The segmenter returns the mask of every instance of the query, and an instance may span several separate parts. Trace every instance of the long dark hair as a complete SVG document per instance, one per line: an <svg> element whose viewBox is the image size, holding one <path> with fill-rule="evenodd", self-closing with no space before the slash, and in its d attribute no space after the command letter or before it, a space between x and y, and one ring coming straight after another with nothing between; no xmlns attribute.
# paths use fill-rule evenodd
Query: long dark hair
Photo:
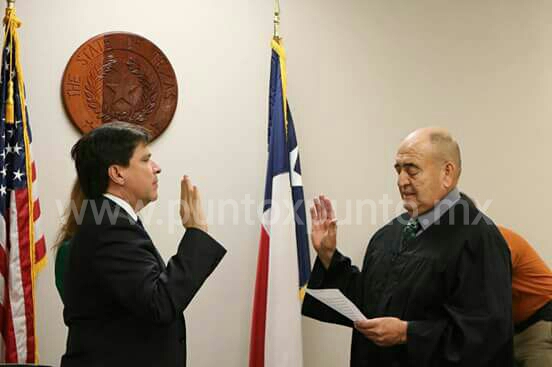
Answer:
<svg viewBox="0 0 552 367"><path fill-rule="evenodd" d="M58 248L64 242L72 238L75 234L78 228L78 224L77 217L81 210L83 203L85 199L85 196L81 188L80 182L77 177L74 183L71 191L70 200L64 215L64 219L60 228L54 248Z"/></svg>

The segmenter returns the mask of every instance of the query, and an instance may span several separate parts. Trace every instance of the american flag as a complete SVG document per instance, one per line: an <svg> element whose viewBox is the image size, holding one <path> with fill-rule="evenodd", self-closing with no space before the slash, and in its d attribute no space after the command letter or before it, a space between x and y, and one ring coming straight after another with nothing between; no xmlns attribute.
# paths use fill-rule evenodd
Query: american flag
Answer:
<svg viewBox="0 0 552 367"><path fill-rule="evenodd" d="M0 327L2 335L0 346L0 361L8 363L37 363L37 348L35 328L34 284L36 275L46 260L46 248L44 236L40 228L40 208L36 180L36 166L31 154L31 133L26 105L22 71L19 59L19 43L17 29L20 23L15 14L15 9L7 9L2 56L0 126L0 320Z"/></svg>
<svg viewBox="0 0 552 367"><path fill-rule="evenodd" d="M301 315L301 302L310 273L310 261L302 180L298 146L292 117L286 95L286 82L285 51L279 39L274 39L272 43L272 53L270 82L268 140L268 158L263 217L261 229L251 330L249 367L299 367L303 366Z"/></svg>

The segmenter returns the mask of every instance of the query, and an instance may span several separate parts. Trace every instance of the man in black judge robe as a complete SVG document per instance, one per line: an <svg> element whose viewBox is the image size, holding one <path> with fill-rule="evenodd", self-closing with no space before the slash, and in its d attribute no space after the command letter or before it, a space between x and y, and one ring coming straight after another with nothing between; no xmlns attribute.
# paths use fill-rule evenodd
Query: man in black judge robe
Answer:
<svg viewBox="0 0 552 367"><path fill-rule="evenodd" d="M303 304L302 314L323 321L353 327L350 366L355 367L448 367L507 367L513 365L512 350L511 279L510 256L507 245L492 221L460 197L457 185L461 170L460 151L458 145L446 130L434 128L424 128L411 133L400 145L395 162L398 186L406 212L377 231L370 241L360 270L336 249L337 224L330 200L323 196L317 197L311 210L312 222L311 243L318 254L309 283L309 288L338 288L359 307L368 320L353 323L308 295Z"/></svg>

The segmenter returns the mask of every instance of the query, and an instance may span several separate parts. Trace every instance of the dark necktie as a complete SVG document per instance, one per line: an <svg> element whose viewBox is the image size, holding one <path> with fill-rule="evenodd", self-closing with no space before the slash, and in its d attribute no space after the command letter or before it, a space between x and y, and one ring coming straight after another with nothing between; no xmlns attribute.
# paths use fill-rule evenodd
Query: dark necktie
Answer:
<svg viewBox="0 0 552 367"><path fill-rule="evenodd" d="M402 237L400 251L401 252L405 251L409 243L416 238L416 235L419 229L419 223L417 219L415 218L410 218L406 225L403 228L402 233Z"/></svg>
<svg viewBox="0 0 552 367"><path fill-rule="evenodd" d="M136 224L140 227L145 231L145 229L142 222L140 218L138 217L136 221Z"/></svg>

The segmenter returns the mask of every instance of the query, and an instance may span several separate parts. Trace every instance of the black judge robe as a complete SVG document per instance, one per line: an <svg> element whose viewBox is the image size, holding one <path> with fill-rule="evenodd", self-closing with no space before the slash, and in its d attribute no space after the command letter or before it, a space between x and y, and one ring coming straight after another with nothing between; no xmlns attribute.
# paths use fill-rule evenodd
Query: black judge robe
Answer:
<svg viewBox="0 0 552 367"><path fill-rule="evenodd" d="M428 367L508 367L513 365L512 338L511 266L509 250L505 241L490 219L461 199L453 207L409 244L406 250L398 253L402 230L409 217L405 214L378 230L369 243L361 271L337 250L327 271L317 257L309 283L308 288L338 288L355 303L367 318L390 316L408 321L407 344L390 347L379 347L353 328L350 367L401 367L405 366ZM308 295L303 302L302 314L318 320L353 327L352 322Z"/></svg>

